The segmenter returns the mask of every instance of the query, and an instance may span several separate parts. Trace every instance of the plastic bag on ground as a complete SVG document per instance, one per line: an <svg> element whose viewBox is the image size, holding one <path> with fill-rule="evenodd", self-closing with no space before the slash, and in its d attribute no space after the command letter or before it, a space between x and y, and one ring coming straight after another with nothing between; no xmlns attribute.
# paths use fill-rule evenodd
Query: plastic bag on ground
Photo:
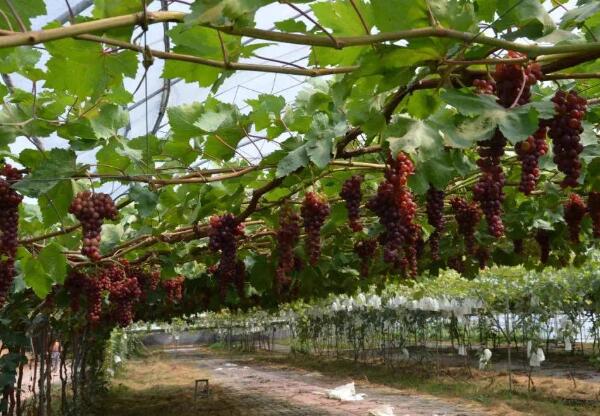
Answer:
<svg viewBox="0 0 600 416"><path fill-rule="evenodd" d="M388 405L385 405L378 407L369 411L368 416L395 416L393 409L393 407Z"/></svg>
<svg viewBox="0 0 600 416"><path fill-rule="evenodd" d="M538 348L537 350L532 352L531 355L529 363L531 367L540 367L541 363L546 360L545 359L545 355L542 349L543 348Z"/></svg>
<svg viewBox="0 0 600 416"><path fill-rule="evenodd" d="M492 354L491 350L487 349L484 349L480 357L479 362L479 369L481 370L485 369L491 359L492 355Z"/></svg>
<svg viewBox="0 0 600 416"><path fill-rule="evenodd" d="M346 384L327 391L326 396L327 398L343 401L356 401L363 400L365 394L357 394L355 390L355 386L354 381L350 383Z"/></svg>

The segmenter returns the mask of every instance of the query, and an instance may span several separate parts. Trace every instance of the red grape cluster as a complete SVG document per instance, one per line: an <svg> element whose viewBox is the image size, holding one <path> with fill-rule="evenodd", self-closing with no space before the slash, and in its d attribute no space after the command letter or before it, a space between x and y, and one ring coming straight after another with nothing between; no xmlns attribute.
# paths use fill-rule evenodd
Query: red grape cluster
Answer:
<svg viewBox="0 0 600 416"><path fill-rule="evenodd" d="M278 266L276 270L276 277L275 286L278 293L283 292L284 288L288 287L291 282L289 274L294 269L295 263L295 256L293 250L298 242L300 234L300 217L288 206L284 206L280 213L279 224L279 228L277 232L277 239L279 254L279 259Z"/></svg>
<svg viewBox="0 0 600 416"><path fill-rule="evenodd" d="M461 256L457 256L453 257L448 258L448 267L449 267L454 270L460 274L463 274L465 271L465 263L462 258Z"/></svg>
<svg viewBox="0 0 600 416"><path fill-rule="evenodd" d="M417 275L417 246L421 233L420 227L415 223L416 207L412 194L407 185L408 177L414 173L414 165L407 155L400 152L394 160L390 155L388 159L388 165L385 172L385 180L380 183L376 195L368 202L367 207L379 217L380 224L384 227L384 231L380 236L380 242L383 248L384 261L395 264L403 269L407 269L409 275L413 276Z"/></svg>
<svg viewBox="0 0 600 416"><path fill-rule="evenodd" d="M92 325L96 325L101 321L102 316L103 293L110 285L110 278L104 269L100 269L97 273L86 276L85 293L87 304L87 316L88 322Z"/></svg>
<svg viewBox="0 0 600 416"><path fill-rule="evenodd" d="M23 197L11 188L11 184L21 179L22 177L21 173L10 165L6 164L0 170L0 278L0 306L2 306L6 300L14 278L15 270L15 256L17 247L19 214L18 209Z"/></svg>
<svg viewBox="0 0 600 416"><path fill-rule="evenodd" d="M581 223L588 209L582 197L574 193L569 196L568 201L564 205L564 218L567 224L569 231L569 236L572 243L579 243L579 235L581 227Z"/></svg>
<svg viewBox="0 0 600 416"><path fill-rule="evenodd" d="M480 178L473 189L473 194L474 200L478 202L485 216L490 234L495 237L501 237L504 233L504 225L502 221L502 206L505 196L503 190L505 179L501 164L501 158L504 153L504 147L506 144L506 139L502 134L498 128L491 139L479 142L478 151L480 158L476 161L482 173Z"/></svg>
<svg viewBox="0 0 600 416"><path fill-rule="evenodd" d="M313 267L317 264L320 257L321 249L321 244L320 231L326 219L330 213L330 206L325 200L313 192L308 192L305 197L301 207L301 214L303 221L306 234L306 249L309 255L310 263Z"/></svg>
<svg viewBox="0 0 600 416"><path fill-rule="evenodd" d="M530 89L543 75L541 67L538 63L532 63L525 66L518 63L504 63L496 65L494 76L496 84L496 93L500 104L507 108L528 103L531 97L531 93ZM509 51L508 58L521 58L526 56L520 52Z"/></svg>
<svg viewBox="0 0 600 416"><path fill-rule="evenodd" d="M239 238L244 235L244 226L237 220L233 214L228 213L220 216L214 216L210 218L209 241L209 247L212 252L221 252L219 264L212 270L219 281L221 295L224 297L229 284L241 280L238 275L239 267L236 256L238 243Z"/></svg>
<svg viewBox="0 0 600 416"><path fill-rule="evenodd" d="M152 270L147 270L142 266L137 266L131 265L125 260L121 260L121 263L125 269L127 276L136 278L140 286L141 292L140 299L146 300L149 293L156 291L160 282L160 270L156 269Z"/></svg>
<svg viewBox="0 0 600 416"><path fill-rule="evenodd" d="M484 269L487 265L488 262L490 258L490 254L489 250L485 247L484 246L480 246L476 249L475 254L475 258L477 259L478 263L480 269Z"/></svg>
<svg viewBox="0 0 600 416"><path fill-rule="evenodd" d="M551 236L549 231L542 229L538 229L535 235L536 242L538 243L540 250L540 260L542 264L547 264L548 262L551 249Z"/></svg>
<svg viewBox="0 0 600 416"><path fill-rule="evenodd" d="M590 216L592 220L593 236L596 238L600 238L600 192L595 191L591 191L588 196L588 209Z"/></svg>
<svg viewBox="0 0 600 416"><path fill-rule="evenodd" d="M495 81L492 79L476 79L472 82L476 92L479 94L493 95L495 93L496 85Z"/></svg>
<svg viewBox="0 0 600 416"><path fill-rule="evenodd" d="M81 295L85 292L87 285L86 275L82 273L77 270L71 270L68 275L65 281L65 288L69 294L70 306L71 310L75 313L79 311L80 307L80 299Z"/></svg>
<svg viewBox="0 0 600 416"><path fill-rule="evenodd" d="M481 218L481 212L476 204L472 202L470 203L460 197L453 197L450 201L457 224L459 233L463 236L466 249L469 254L475 254L475 238L474 236L476 227Z"/></svg>
<svg viewBox="0 0 600 416"><path fill-rule="evenodd" d="M81 223L83 231L83 246L81 252L93 261L99 261L102 257L99 249L100 243L102 226L104 219L109 219L113 220L117 218L117 210L110 196L103 193L93 193L89 191L85 191L77 194L69 208L69 212L73 214Z"/></svg>
<svg viewBox="0 0 600 416"><path fill-rule="evenodd" d="M162 282L162 286L166 293L167 301L170 303L176 303L180 301L183 297L183 287L185 279L182 275L172 279L166 280Z"/></svg>
<svg viewBox="0 0 600 416"><path fill-rule="evenodd" d="M433 233L430 235L429 240L432 258L435 260L440 260L439 249L439 244L442 233L445 227L444 212L444 191L438 190L434 187L431 184L426 194L426 209L428 222L434 229Z"/></svg>
<svg viewBox="0 0 600 416"><path fill-rule="evenodd" d="M583 146L580 140L580 135L583 131L582 120L585 116L587 107L587 102L585 98L578 96L576 92L572 91L568 92L558 90L552 100L554 104L556 114L549 124L550 128L549 135L552 139L553 143L554 161L557 165L558 169L566 175L561 184L562 187L577 186L577 181L581 172L581 163L579 159L579 154L583 151Z"/></svg>
<svg viewBox="0 0 600 416"><path fill-rule="evenodd" d="M349 223L350 227L353 231L358 232L362 230L363 226L360 220L360 206L362 199L361 185L364 179L364 177L360 175L353 175L352 177L346 180L343 184L340 196L345 202L348 213Z"/></svg>
<svg viewBox="0 0 600 416"><path fill-rule="evenodd" d="M137 278L133 275L128 275L123 267L115 265L111 265L104 269L104 272L108 278L108 285L106 289L109 293L109 299L113 308L113 320L122 327L126 327L134 321L134 307L139 298L142 296L142 290Z"/></svg>
<svg viewBox="0 0 600 416"><path fill-rule="evenodd" d="M524 243L523 239L514 239L513 242L513 250L514 254L520 255L523 253L524 249Z"/></svg>
<svg viewBox="0 0 600 416"><path fill-rule="evenodd" d="M363 277L367 277L369 274L369 270L372 259L374 254L377 247L377 239L364 239L356 242L354 246L354 251L360 259L360 272Z"/></svg>
<svg viewBox="0 0 600 416"><path fill-rule="evenodd" d="M546 139L547 127L542 127L533 134L523 141L516 144L515 149L518 159L522 164L521 178L519 190L528 196L534 190L539 178L540 172L538 165L539 158L547 153L548 149L548 145Z"/></svg>

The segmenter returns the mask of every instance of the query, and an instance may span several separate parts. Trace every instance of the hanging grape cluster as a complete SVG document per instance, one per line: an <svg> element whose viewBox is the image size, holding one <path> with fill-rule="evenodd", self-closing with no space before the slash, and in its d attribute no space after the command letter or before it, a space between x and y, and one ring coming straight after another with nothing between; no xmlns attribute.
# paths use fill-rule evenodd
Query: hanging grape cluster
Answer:
<svg viewBox="0 0 600 416"><path fill-rule="evenodd" d="M594 238L600 238L600 192L595 191L591 191L588 196L588 200L587 204L590 217L591 217L592 223L593 234Z"/></svg>
<svg viewBox="0 0 600 416"><path fill-rule="evenodd" d="M549 136L551 137L553 144L554 160L559 170L565 174L565 177L561 183L561 187L573 187L577 186L577 181L581 173L581 162L578 157L583 150L583 146L580 140L580 136L583 131L582 121L585 116L587 107L587 99L580 97L573 91L567 92L559 90L552 99L554 103L555 113L554 117L550 122Z"/></svg>
<svg viewBox="0 0 600 416"><path fill-rule="evenodd" d="M87 280L86 275L78 270L72 269L65 280L65 288L69 294L70 306L71 310L75 313L79 311L81 306L80 302L82 294L84 294L87 287Z"/></svg>
<svg viewBox="0 0 600 416"><path fill-rule="evenodd" d="M389 156L384 181L380 183L376 195L368 202L367 207L379 217L380 224L384 227L384 231L380 236L380 242L383 248L384 261L395 264L412 276L417 275L417 246L421 231L419 226L415 223L416 207L412 194L407 185L408 177L414 173L414 165L407 155L400 152L395 159Z"/></svg>
<svg viewBox="0 0 600 416"><path fill-rule="evenodd" d="M517 239L514 239L513 242L513 250L514 254L520 255L523 253L524 247L524 243L523 239L519 239L521 238Z"/></svg>
<svg viewBox="0 0 600 416"><path fill-rule="evenodd" d="M93 193L89 191L83 191L76 195L69 208L69 212L73 214L81 223L83 231L83 244L81 252L93 261L97 261L101 260L100 245L102 225L105 219L109 219L113 220L117 218L118 213L113 201L109 195L102 193Z"/></svg>
<svg viewBox="0 0 600 416"><path fill-rule="evenodd" d="M15 270L15 258L18 238L19 206L22 201L23 197L10 187L11 185L22 178L21 173L10 165L6 164L0 170L0 306L2 306L6 300L14 278Z"/></svg>
<svg viewBox="0 0 600 416"><path fill-rule="evenodd" d="M581 223L587 211L587 207L582 197L574 193L569 196L568 201L564 205L564 216L569 232L570 241L575 244L579 242L579 236L581 228Z"/></svg>
<svg viewBox="0 0 600 416"><path fill-rule="evenodd" d="M275 286L278 293L282 292L288 287L291 282L290 273L294 270L295 262L295 258L293 250L298 242L300 234L300 217L288 206L284 206L280 212L279 225L276 236L278 245L279 256L278 265L276 271L275 282Z"/></svg>
<svg viewBox="0 0 600 416"><path fill-rule="evenodd" d="M105 288L109 294L109 300L112 307L111 314L112 320L122 327L126 327L134 321L134 307L136 303L141 296L142 292L140 285L135 275L128 275L125 270L121 265L112 264L112 265L105 267L102 271L107 278L103 280L108 283Z"/></svg>
<svg viewBox="0 0 600 416"><path fill-rule="evenodd" d="M535 235L535 239L540 249L540 260L542 264L547 264L548 262L551 249L551 236L549 231L542 229L538 229Z"/></svg>
<svg viewBox="0 0 600 416"><path fill-rule="evenodd" d="M506 144L506 140L498 128L491 139L479 142L478 153L480 157L476 162L481 171L481 177L475 185L473 189L473 199L478 202L485 216L488 226L488 230L491 235L495 237L501 237L504 233L504 225L502 221L502 204L505 197L503 189L505 182L505 178L501 164L501 158L504 153L504 148Z"/></svg>
<svg viewBox="0 0 600 416"><path fill-rule="evenodd" d="M183 298L183 287L185 279L182 275L174 278L166 280L162 282L162 286L165 291L168 302L172 304L177 303Z"/></svg>
<svg viewBox="0 0 600 416"><path fill-rule="evenodd" d="M476 204L472 202L470 203L463 198L459 197L455 197L450 200L450 202L458 228L458 232L463 236L467 253L471 254L475 254L475 238L474 236L476 227L481 218L481 212Z"/></svg>
<svg viewBox="0 0 600 416"><path fill-rule="evenodd" d="M440 238L445 227L444 212L444 198L445 194L443 190L438 190L434 187L431 184L426 194L426 209L428 222L434 229L433 233L430 235L429 240L431 251L431 255L434 260L440 260L439 249Z"/></svg>
<svg viewBox="0 0 600 416"><path fill-rule="evenodd" d="M95 326L101 321L102 317L103 293L110 285L110 279L109 274L105 273L105 269L100 269L95 273L86 276L85 287L85 293L87 304L87 319L90 325Z"/></svg>
<svg viewBox="0 0 600 416"><path fill-rule="evenodd" d="M536 63L531 63L525 66L518 63L501 63L496 66L493 76L495 81L495 89L499 104L507 108L525 104L529 102L531 98L531 88L543 75L540 64ZM515 59L526 57L521 53L513 51L509 51L507 57Z"/></svg>
<svg viewBox="0 0 600 416"><path fill-rule="evenodd" d="M320 232L323 225L330 212L330 206L325 200L313 192L308 192L305 197L301 207L301 216L303 220L304 227L306 234L306 249L312 266L316 266L320 257L321 251L321 239Z"/></svg>
<svg viewBox="0 0 600 416"><path fill-rule="evenodd" d="M358 240L354 245L354 251L360 259L360 272L363 277L367 277L369 274L370 265L377 247L377 239L364 239L362 240Z"/></svg>
<svg viewBox="0 0 600 416"><path fill-rule="evenodd" d="M478 262L479 267L480 269L484 269L487 265L488 262L490 258L490 253L489 251L486 247L482 246L478 246L476 250L474 255Z"/></svg>
<svg viewBox="0 0 600 416"><path fill-rule="evenodd" d="M349 226L353 231L358 232L362 230L363 226L360 219L360 206L362 199L361 185L365 177L358 175L354 175L343 183L341 192L340 193L340 197L344 200L348 212Z"/></svg>
<svg viewBox="0 0 600 416"><path fill-rule="evenodd" d="M239 280L243 282L245 275L240 276L241 268L237 260L237 248L239 238L244 235L244 227L233 214L227 213L220 216L213 216L210 220L210 226L208 234L209 238L209 247L212 252L220 252L220 260L217 266L212 270L219 281L220 291L222 297L226 295L227 287L231 284L239 285Z"/></svg>
<svg viewBox="0 0 600 416"><path fill-rule="evenodd" d="M515 149L518 159L521 163L522 167L519 190L526 195L530 195L535 188L539 179L540 171L538 166L539 158L547 153L548 149L548 145L546 141L547 127L542 127L525 140L516 144Z"/></svg>

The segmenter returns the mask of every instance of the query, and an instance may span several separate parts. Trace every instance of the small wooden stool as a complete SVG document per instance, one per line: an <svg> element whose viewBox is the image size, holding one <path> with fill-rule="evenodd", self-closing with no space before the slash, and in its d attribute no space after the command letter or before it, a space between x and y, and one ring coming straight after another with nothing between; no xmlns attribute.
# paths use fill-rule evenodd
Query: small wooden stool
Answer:
<svg viewBox="0 0 600 416"><path fill-rule="evenodd" d="M207 379L199 379L195 380L195 387L194 400L196 400L199 394L202 397L208 397L209 393L209 380ZM203 386L201 386L201 390L199 390L199 384L201 384L202 382Z"/></svg>

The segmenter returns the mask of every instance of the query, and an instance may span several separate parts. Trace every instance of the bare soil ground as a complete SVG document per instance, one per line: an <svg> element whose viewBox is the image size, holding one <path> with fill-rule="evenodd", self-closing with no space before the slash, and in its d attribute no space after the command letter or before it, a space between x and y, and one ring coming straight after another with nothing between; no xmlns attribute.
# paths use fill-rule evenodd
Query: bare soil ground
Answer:
<svg viewBox="0 0 600 416"><path fill-rule="evenodd" d="M327 390L351 381L348 377L323 374L319 372L264 364L246 356L219 356L205 349L199 350L156 355L143 359L129 361L123 370L113 381L109 395L98 410L98 414L133 416L175 415L180 416L194 415L227 416L231 415L258 416L276 415L297 416L342 415L368 415L369 411L384 405L391 405L396 415L459 415L470 416L509 413L492 411L476 403L452 399L442 399L426 394L406 391L372 383L367 380L355 380L357 392L367 394L363 401L342 402L325 397ZM210 396L194 400L194 379L208 378L210 382Z"/></svg>

